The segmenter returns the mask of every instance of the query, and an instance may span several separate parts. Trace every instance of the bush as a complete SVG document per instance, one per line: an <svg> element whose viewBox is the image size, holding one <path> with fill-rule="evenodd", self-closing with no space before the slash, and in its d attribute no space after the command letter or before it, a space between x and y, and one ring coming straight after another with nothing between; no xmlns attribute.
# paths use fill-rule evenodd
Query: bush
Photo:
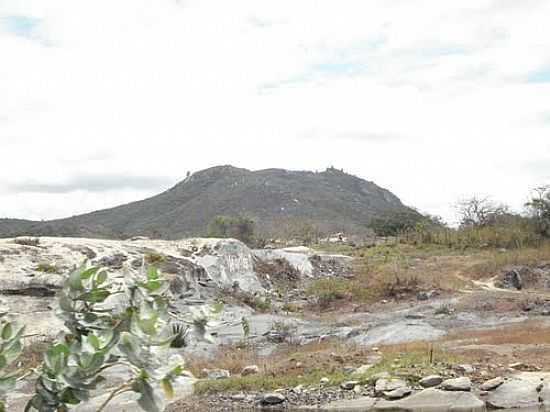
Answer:
<svg viewBox="0 0 550 412"><path fill-rule="evenodd" d="M167 293L169 285L156 268L151 267L123 282L97 267L81 266L68 276L58 297L58 316L64 321L65 329L47 348L41 365L37 368L38 376L35 386L35 394L27 404L26 411L53 412L68 411L71 407L87 401L105 379L104 372L112 367L126 367L132 377L112 391L96 412L101 412L114 397L126 392L139 393L138 404L144 411L157 412L164 410L163 398L170 398L173 393L173 382L183 371L183 360L178 356L168 358L166 348L181 345L189 331L204 339L210 339L207 329L209 316L215 311L211 308L194 310L185 322L188 326L179 328L172 323L168 311ZM19 339L24 329L9 323L2 323L0 330L0 371L15 360L22 348ZM15 384L15 375L0 375L0 395L4 394Z"/></svg>
<svg viewBox="0 0 550 412"><path fill-rule="evenodd" d="M389 212L379 217L374 218L370 221L369 226L379 236L395 236L401 233L413 230L416 227L417 223L423 219L421 214L414 212Z"/></svg>
<svg viewBox="0 0 550 412"><path fill-rule="evenodd" d="M61 273L61 270L56 266L46 262L42 262L37 265L36 270L36 271L51 274L57 274Z"/></svg>
<svg viewBox="0 0 550 412"><path fill-rule="evenodd" d="M20 245L37 247L40 243L40 239L38 238L24 237L20 237L22 238L15 238L13 242Z"/></svg>
<svg viewBox="0 0 550 412"><path fill-rule="evenodd" d="M227 238L234 238L239 240L248 245L252 245L254 241L255 224L252 220L244 217L236 217L218 216L208 225L208 237Z"/></svg>

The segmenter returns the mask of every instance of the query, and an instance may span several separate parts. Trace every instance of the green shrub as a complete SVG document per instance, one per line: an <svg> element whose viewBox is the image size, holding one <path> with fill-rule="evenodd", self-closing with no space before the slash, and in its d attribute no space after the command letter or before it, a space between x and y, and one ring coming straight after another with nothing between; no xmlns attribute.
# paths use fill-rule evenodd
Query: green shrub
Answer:
<svg viewBox="0 0 550 412"><path fill-rule="evenodd" d="M61 269L56 266L46 262L43 262L38 264L35 270L39 272L51 274L57 274L61 273Z"/></svg>
<svg viewBox="0 0 550 412"><path fill-rule="evenodd" d="M8 410L5 404L5 396L15 387L18 371L14 371L10 372L6 371L17 359L21 353L23 348L21 342L21 337L24 331L24 327L12 322L2 320L0 323L0 412L4 412Z"/></svg>
<svg viewBox="0 0 550 412"><path fill-rule="evenodd" d="M217 216L208 226L208 237L225 238L234 238L239 240L248 245L252 245L254 243L255 223L251 219L241 216L237 217Z"/></svg>
<svg viewBox="0 0 550 412"><path fill-rule="evenodd" d="M122 283L98 267L82 267L71 272L58 296L59 306L58 316L63 320L66 330L48 346L36 382L36 390L25 411L54 412L67 411L73 406L87 401L105 379L104 372L112 367L127 367L131 377L111 392L96 412L101 412L114 397L127 392L139 393L138 404L143 410L150 412L163 411L163 398L170 398L173 393L173 382L183 371L183 359L176 357L166 363L162 350L184 339L183 329L175 330L170 318L166 293L169 287L168 283L153 266ZM198 336L208 339L208 319L213 310L203 308L192 312L187 323Z"/></svg>

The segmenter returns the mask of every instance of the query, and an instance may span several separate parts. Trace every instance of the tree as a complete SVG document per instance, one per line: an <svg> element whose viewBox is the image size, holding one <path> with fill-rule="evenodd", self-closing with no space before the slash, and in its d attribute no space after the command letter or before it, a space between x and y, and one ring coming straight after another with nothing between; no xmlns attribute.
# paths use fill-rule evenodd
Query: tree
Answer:
<svg viewBox="0 0 550 412"><path fill-rule="evenodd" d="M465 227L482 227L496 224L504 216L509 215L509 208L505 205L498 205L488 198L481 198L474 196L470 198L458 201L455 206L459 219L460 226Z"/></svg>
<svg viewBox="0 0 550 412"><path fill-rule="evenodd" d="M526 205L531 213L531 215L535 221L537 231L544 236L550 237L550 185L542 186L534 189L531 200Z"/></svg>
<svg viewBox="0 0 550 412"><path fill-rule="evenodd" d="M423 218L420 213L404 211L403 212L393 211L392 212L388 212L379 217L372 219L369 224L369 227L374 230L378 236L394 236L415 229L416 225Z"/></svg>
<svg viewBox="0 0 550 412"><path fill-rule="evenodd" d="M255 224L253 220L245 217L239 217L217 216L208 226L208 237L229 238L234 238L239 240L248 245L252 244L254 240Z"/></svg>

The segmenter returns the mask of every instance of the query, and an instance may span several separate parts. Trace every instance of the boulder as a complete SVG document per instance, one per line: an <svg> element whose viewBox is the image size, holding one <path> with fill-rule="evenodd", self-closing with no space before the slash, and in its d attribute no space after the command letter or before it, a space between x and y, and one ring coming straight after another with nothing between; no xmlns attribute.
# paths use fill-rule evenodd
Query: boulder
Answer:
<svg viewBox="0 0 550 412"><path fill-rule="evenodd" d="M361 382L357 381L347 381L342 383L341 383L340 387L344 390L352 390Z"/></svg>
<svg viewBox="0 0 550 412"><path fill-rule="evenodd" d="M217 380L220 379L226 379L230 377L230 373L228 370L220 369L204 369L203 371L203 375L205 375L207 379Z"/></svg>
<svg viewBox="0 0 550 412"><path fill-rule="evenodd" d="M442 382L441 388L447 391L470 391L472 386L470 378L465 377L460 377L458 378L448 379Z"/></svg>
<svg viewBox="0 0 550 412"><path fill-rule="evenodd" d="M389 400L396 400L401 399L411 394L413 390L409 387L401 387L391 391L387 391L383 393L384 398L388 399Z"/></svg>
<svg viewBox="0 0 550 412"><path fill-rule="evenodd" d="M483 383L479 388L483 391L491 391L495 389L504 383L504 379L501 377L497 377L495 378L487 381Z"/></svg>
<svg viewBox="0 0 550 412"><path fill-rule="evenodd" d="M433 388L429 388L398 401L381 401L376 404L374 411L388 411L413 412L423 411L452 412L486 412L485 403L469 392L448 392ZM363 412L364 410L357 409L356 412ZM351 412L354 410L345 410Z"/></svg>
<svg viewBox="0 0 550 412"><path fill-rule="evenodd" d="M419 382L420 385L425 388L429 388L434 387L439 385L443 382L443 378L441 376L437 375L431 375L421 379Z"/></svg>
<svg viewBox="0 0 550 412"><path fill-rule="evenodd" d="M274 392L272 393L268 393L263 395L260 402L263 405L278 405L285 402L286 401L286 397L280 393Z"/></svg>
<svg viewBox="0 0 550 412"><path fill-rule="evenodd" d="M486 399L487 405L492 408L499 409L537 407L539 406L540 401L546 403L550 402L550 390L549 386L546 382L550 382L550 373L528 372L524 372L513 375L489 393Z"/></svg>
<svg viewBox="0 0 550 412"><path fill-rule="evenodd" d="M391 392L403 388L407 388L408 386L407 382L401 379L386 379L382 378L377 380L375 384L375 394L383 394L387 392Z"/></svg>
<svg viewBox="0 0 550 412"><path fill-rule="evenodd" d="M259 367L256 365L250 365L245 367L244 367L241 373L242 376L246 376L258 374L260 371Z"/></svg>

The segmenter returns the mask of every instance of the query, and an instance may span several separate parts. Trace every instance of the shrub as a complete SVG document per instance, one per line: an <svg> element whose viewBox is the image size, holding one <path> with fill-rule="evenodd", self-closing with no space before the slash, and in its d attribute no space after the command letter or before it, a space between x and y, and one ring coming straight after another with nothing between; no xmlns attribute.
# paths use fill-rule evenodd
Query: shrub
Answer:
<svg viewBox="0 0 550 412"><path fill-rule="evenodd" d="M46 262L42 262L37 265L36 270L36 271L51 274L57 274L61 273L61 269L56 266Z"/></svg>
<svg viewBox="0 0 550 412"><path fill-rule="evenodd" d="M0 411L3 412L7 411L5 404L5 395L11 391L15 387L16 381L17 371L13 372L7 372L6 369L18 358L22 351L21 337L25 328L15 323L4 320L0 322Z"/></svg>
<svg viewBox="0 0 550 412"><path fill-rule="evenodd" d="M112 391L97 411L102 411L113 398L125 392L139 392L138 405L146 411L155 412L163 410L163 398L170 398L173 393L173 382L183 371L183 360L177 356L167 359L167 347L184 338L183 330L175 330L170 320L166 293L169 287L168 283L153 266L139 274L123 281L96 267L81 266L68 276L58 298L59 307L58 316L63 320L66 330L47 347L36 383L36 392L27 405L26 411L52 412L67 411L73 406L87 401L105 378L103 372L112 367L127 367L132 377ZM197 336L208 340L208 316L213 311L202 308L192 312L192 316L186 322Z"/></svg>
<svg viewBox="0 0 550 412"><path fill-rule="evenodd" d="M29 246L35 246L33 247L39 246L40 242L40 238L22 237L20 238L15 238L13 242L20 245Z"/></svg>
<svg viewBox="0 0 550 412"><path fill-rule="evenodd" d="M254 241L254 236L255 226L254 221L245 217L238 217L218 216L208 225L208 237L227 238L234 238L239 240L248 245L252 245Z"/></svg>

